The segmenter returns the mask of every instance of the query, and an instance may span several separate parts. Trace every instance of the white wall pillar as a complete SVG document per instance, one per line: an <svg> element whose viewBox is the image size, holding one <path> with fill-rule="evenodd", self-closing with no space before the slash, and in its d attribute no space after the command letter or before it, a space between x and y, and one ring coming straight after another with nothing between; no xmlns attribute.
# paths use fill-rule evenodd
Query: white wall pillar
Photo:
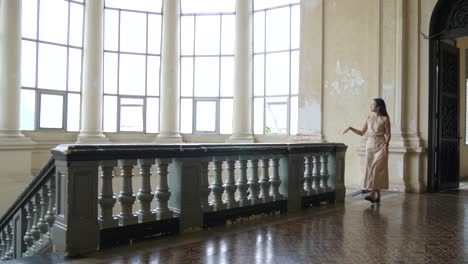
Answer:
<svg viewBox="0 0 468 264"><path fill-rule="evenodd" d="M103 67L103 24L104 0L94 0L86 2L85 9L85 15L83 68L82 106L81 125L81 130L78 139L78 143L88 143L107 142L109 141L102 132L102 121Z"/></svg>
<svg viewBox="0 0 468 264"><path fill-rule="evenodd" d="M21 134L20 129L20 98L21 92L20 87L21 83L21 1L13 0L2 0L0 3L0 145L21 144L27 144L31 143L30 139Z"/></svg>
<svg viewBox="0 0 468 264"><path fill-rule="evenodd" d="M163 5L162 38L161 65L161 80L160 103L160 131L155 141L159 142L178 143L182 142L182 138L180 134L180 126L179 122L180 116L180 32L180 0L165 0Z"/></svg>
<svg viewBox="0 0 468 264"><path fill-rule="evenodd" d="M252 134L252 60L253 56L252 25L253 15L252 11L253 5L252 0L236 0L236 35L235 58L235 72L233 110L233 130L232 135L228 140L228 142L254 142L255 140Z"/></svg>
<svg viewBox="0 0 468 264"><path fill-rule="evenodd" d="M309 0L301 2L301 21L300 56L299 60L300 66L299 78L298 115L298 135L291 137L291 141L324 142L323 131L323 90L324 84L323 79L324 57L324 50L323 46L324 38L324 15L324 5L323 0Z"/></svg>

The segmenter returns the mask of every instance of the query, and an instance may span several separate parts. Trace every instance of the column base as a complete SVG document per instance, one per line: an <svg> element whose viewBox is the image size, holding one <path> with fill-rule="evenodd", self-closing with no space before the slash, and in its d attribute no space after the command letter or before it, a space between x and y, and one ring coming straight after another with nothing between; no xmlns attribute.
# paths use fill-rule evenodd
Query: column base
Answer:
<svg viewBox="0 0 468 264"><path fill-rule="evenodd" d="M100 132L94 133L84 132L80 132L80 133L76 142L78 144L86 144L105 143L110 143L110 141L104 134Z"/></svg>
<svg viewBox="0 0 468 264"><path fill-rule="evenodd" d="M255 143L255 138L250 134L233 134L231 137L226 140L226 143Z"/></svg>
<svg viewBox="0 0 468 264"><path fill-rule="evenodd" d="M183 139L180 133L176 132L160 132L157 136L155 140L156 143L183 143Z"/></svg>
<svg viewBox="0 0 468 264"><path fill-rule="evenodd" d="M27 146L34 145L37 144L30 139L31 138L26 137L19 131L10 131L0 130L0 146Z"/></svg>

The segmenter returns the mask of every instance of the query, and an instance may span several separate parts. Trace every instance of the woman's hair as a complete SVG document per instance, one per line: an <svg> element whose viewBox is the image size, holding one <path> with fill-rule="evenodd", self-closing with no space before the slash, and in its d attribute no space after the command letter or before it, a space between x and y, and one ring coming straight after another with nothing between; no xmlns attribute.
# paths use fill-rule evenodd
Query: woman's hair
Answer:
<svg viewBox="0 0 468 264"><path fill-rule="evenodd" d="M373 99L376 104L377 108L377 111L378 115L389 117L389 116L387 112L386 105L384 100L380 98L375 98Z"/></svg>

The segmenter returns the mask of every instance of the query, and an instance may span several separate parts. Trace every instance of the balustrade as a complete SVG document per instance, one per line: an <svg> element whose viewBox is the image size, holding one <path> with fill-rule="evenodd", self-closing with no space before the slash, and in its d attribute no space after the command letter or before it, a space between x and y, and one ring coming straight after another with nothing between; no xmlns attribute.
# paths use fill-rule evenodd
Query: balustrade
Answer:
<svg viewBox="0 0 468 264"><path fill-rule="evenodd" d="M56 249L65 251L66 256L84 254L93 250L106 241L99 241L99 234L107 230L110 236L101 235L101 240L105 240L114 235L146 232L161 224L162 234L167 226L179 226L179 232L249 215L278 210L283 211L300 207L301 200L317 202L336 199L342 200L344 196L344 154L346 146L339 144L257 144L235 145L224 144L190 145L180 145L149 146L119 145L100 146L90 145L62 145L53 150L56 165L51 161L47 172L37 179L32 190L24 196L18 210L8 212L8 218L4 217L0 223L0 259L5 260L25 256L31 256ZM118 200L120 207L118 214L113 213ZM134 193L133 186L138 182L138 192ZM120 194L115 198L114 185ZM73 230L68 228L68 223L73 223ZM113 177L116 170L120 172L118 177ZM135 203L140 206L135 210ZM141 223L142 229L137 229Z"/></svg>

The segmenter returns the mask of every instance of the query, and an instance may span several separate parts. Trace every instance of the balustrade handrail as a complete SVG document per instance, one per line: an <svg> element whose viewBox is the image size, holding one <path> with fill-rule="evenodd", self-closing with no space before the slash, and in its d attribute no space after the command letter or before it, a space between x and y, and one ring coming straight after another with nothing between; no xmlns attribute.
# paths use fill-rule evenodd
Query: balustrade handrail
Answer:
<svg viewBox="0 0 468 264"><path fill-rule="evenodd" d="M93 161L104 160L127 159L156 158L196 157L211 156L250 155L277 154L288 154L301 153L310 151L321 152L334 152L347 146L341 143L240 143L236 144L224 143L205 143L201 144L189 143L183 143L181 144L125 144L75 145L62 144L51 150L57 160L63 159L69 161Z"/></svg>
<svg viewBox="0 0 468 264"><path fill-rule="evenodd" d="M30 200L33 195L37 193L40 188L44 185L55 170L55 162L54 158L50 158L44 167L40 171L33 179L30 183L18 197L5 213L3 215L0 220L0 231L10 222L12 217L17 213L17 211L24 207Z"/></svg>

